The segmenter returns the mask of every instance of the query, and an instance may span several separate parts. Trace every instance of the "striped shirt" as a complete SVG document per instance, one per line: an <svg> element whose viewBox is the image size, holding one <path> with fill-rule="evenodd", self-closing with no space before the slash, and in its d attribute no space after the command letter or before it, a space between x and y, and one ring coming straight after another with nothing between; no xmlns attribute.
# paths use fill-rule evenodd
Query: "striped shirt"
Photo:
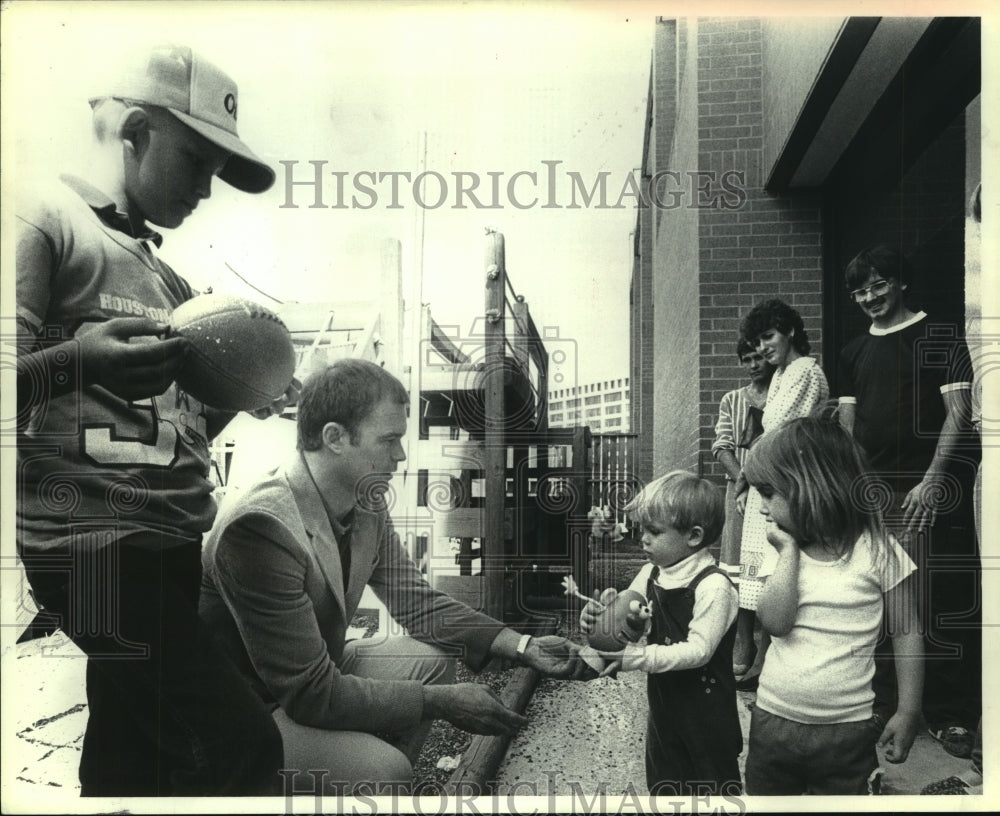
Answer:
<svg viewBox="0 0 1000 816"><path fill-rule="evenodd" d="M756 398L749 385L726 393L720 403L719 417L715 429L716 436L711 451L715 457L720 451L727 450L732 452L742 469L749 447L762 432L762 410L766 395ZM726 478L732 480L727 472Z"/></svg>

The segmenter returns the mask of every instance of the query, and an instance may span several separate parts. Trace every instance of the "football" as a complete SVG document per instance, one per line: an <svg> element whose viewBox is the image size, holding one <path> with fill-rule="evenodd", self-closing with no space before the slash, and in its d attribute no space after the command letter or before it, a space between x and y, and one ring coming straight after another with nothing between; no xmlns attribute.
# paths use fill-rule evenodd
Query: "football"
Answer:
<svg viewBox="0 0 1000 816"><path fill-rule="evenodd" d="M632 604L636 604L638 608L646 607L646 599L639 593L633 590L623 590L598 615L594 628L587 636L589 645L599 651L620 651L627 643L637 641L644 631L644 620L640 621L632 608Z"/></svg>
<svg viewBox="0 0 1000 816"><path fill-rule="evenodd" d="M266 406L283 395L292 381L296 360L290 333L282 321L273 311L255 302L234 296L203 294L183 303L173 311L168 336L183 336L189 341L190 347L176 380L179 387L208 406L227 411L252 411Z"/></svg>

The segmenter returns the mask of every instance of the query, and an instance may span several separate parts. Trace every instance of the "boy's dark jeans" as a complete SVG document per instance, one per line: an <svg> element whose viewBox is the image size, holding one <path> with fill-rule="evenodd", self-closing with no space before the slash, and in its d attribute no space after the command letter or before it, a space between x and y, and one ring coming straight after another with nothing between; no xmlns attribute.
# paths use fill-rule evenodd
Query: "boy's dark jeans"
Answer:
<svg viewBox="0 0 1000 816"><path fill-rule="evenodd" d="M271 715L216 644L197 614L201 567L201 548L199 540L164 550L142 549L134 536L95 550L80 549L21 554L36 600L48 611L60 616L62 629L87 656L87 689L89 717L79 766L83 796L246 795L281 794L282 740ZM155 545L158 539L151 534L143 537Z"/></svg>

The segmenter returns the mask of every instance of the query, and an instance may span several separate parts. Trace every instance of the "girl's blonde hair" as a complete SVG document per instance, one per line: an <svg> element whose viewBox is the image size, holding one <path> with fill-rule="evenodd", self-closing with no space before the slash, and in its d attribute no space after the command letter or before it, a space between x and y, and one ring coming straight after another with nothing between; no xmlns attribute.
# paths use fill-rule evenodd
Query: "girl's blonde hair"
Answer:
<svg viewBox="0 0 1000 816"><path fill-rule="evenodd" d="M725 520L724 500L720 488L688 471L677 470L660 477L647 485L624 509L632 519L643 526L670 527L686 532L697 526L703 530L702 548L713 544L720 538Z"/></svg>
<svg viewBox="0 0 1000 816"><path fill-rule="evenodd" d="M885 498L873 478L862 450L851 436L833 419L808 417L792 420L762 437L749 453L744 468L746 479L764 495L777 494L787 501L792 524L801 544L818 544L839 557L850 553L855 543L863 533L868 532L877 551L884 536L880 508Z"/></svg>

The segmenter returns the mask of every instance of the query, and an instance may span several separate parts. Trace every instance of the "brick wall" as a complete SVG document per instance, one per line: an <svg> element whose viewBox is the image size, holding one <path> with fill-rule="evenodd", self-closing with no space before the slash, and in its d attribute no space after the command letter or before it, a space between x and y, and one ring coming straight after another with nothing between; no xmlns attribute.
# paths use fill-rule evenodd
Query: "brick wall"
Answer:
<svg viewBox="0 0 1000 816"><path fill-rule="evenodd" d="M701 21L699 33L699 159L702 169L721 175L732 170L741 174L745 198L738 207L705 209L700 212L699 239L700 284L699 305L703 360L698 393L701 413L699 444L707 475L722 478L722 469L713 461L710 452L719 401L726 392L746 383L735 357L735 346L742 317L758 302L769 297L780 297L801 312L816 357L821 358L822 278L822 230L819 195L810 194L775 197L762 191L764 137L761 21L757 19L714 19ZM737 200L727 195L726 204Z"/></svg>
<svg viewBox="0 0 1000 816"><path fill-rule="evenodd" d="M820 356L823 280L820 200L814 193L777 198L763 192L763 117L761 20L755 19L712 19L657 21L651 81L651 123L645 167L647 174L668 170L679 173L686 189L683 206L639 211L639 256L633 272L633 328L632 376L635 426L640 434L640 451L652 450L651 470L643 478L684 467L721 480L722 472L710 455L719 401L726 392L745 383L734 354L741 318L761 299L780 296L801 311L816 355ZM651 273L651 302L640 284ZM723 187L723 173L738 172ZM699 174L695 190L688 181L693 173ZM650 320L652 349L644 325Z"/></svg>
<svg viewBox="0 0 1000 816"><path fill-rule="evenodd" d="M640 211L631 297L633 321L632 347L633 421L640 435L640 451L651 451L651 459L641 467L644 479L679 466L722 479L710 453L719 401L726 392L744 383L734 352L741 317L760 300L774 295L785 299L801 311L817 356L821 352L822 238L819 198L811 194L777 198L763 193L763 146L762 39L760 19L658 19L655 32L651 81L651 115L644 167L647 176L667 170L678 173L686 193L681 206ZM723 187L723 173L738 172ZM689 176L699 174L694 185Z"/></svg>
<svg viewBox="0 0 1000 816"><path fill-rule="evenodd" d="M758 191L748 191L747 203L736 213L712 211L702 214L701 287L700 306L703 352L703 376L700 395L703 408L702 435L701 442L705 460L709 461L719 401L727 391L745 384L744 374L737 364L735 349L741 319L755 304L769 297L779 297L797 309L802 316L814 357L822 359L822 228L818 195L804 195L778 199ZM721 476L723 470L713 463L710 473Z"/></svg>
<svg viewBox="0 0 1000 816"><path fill-rule="evenodd" d="M694 172L707 183L703 191L689 191L683 206L651 208L651 229L643 229L636 269L651 269L652 351L643 346L640 366L633 360L633 399L642 399L642 416L636 415L641 450L653 449L652 474L682 466L722 480L722 472L710 455L719 401L726 392L746 383L734 353L741 319L758 301L780 296L801 312L815 357L835 389L835 354L848 336L866 328L843 292L843 265L864 243L895 240L918 251L916 288L943 318L961 309L962 234L960 213L965 191L964 165L968 138L962 116L957 117L891 189L874 189L882 157L859 151L853 165L842 160L821 191L793 191L777 197L762 190L775 154L776 131L786 132L795 102L776 98L782 88L764 88L765 81L779 81L780 70L763 75L765 58L787 71L805 72L816 56L803 52L834 37L835 20L800 42L783 44L784 54L765 53L768 23L756 18L703 18L656 21L650 96L652 113L643 157L646 177L667 169L683 175ZM812 80L796 76L797 98ZM737 172L727 189L722 174Z"/></svg>

